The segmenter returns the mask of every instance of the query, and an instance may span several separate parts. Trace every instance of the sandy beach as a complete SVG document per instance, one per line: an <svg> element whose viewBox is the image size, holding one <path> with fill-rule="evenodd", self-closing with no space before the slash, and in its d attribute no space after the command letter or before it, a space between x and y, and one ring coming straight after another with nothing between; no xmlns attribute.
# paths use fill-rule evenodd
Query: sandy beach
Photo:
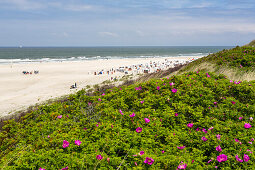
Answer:
<svg viewBox="0 0 255 170"><path fill-rule="evenodd" d="M72 93L85 87L88 85L92 85L101 83L106 80L110 80L116 77L122 77L126 73L117 71L118 67L128 67L141 64L149 66L152 63L164 63L166 60L175 62L171 63L191 61L191 57L172 57L170 58L148 58L143 59L139 58L135 59L122 59L100 60L81 61L71 62L49 62L21 64L14 64L0 65L0 117L3 117L16 111L25 109L32 105L43 102L49 99L55 98ZM70 87L76 82L77 84L77 88L71 90ZM128 74L137 74L136 70L132 69ZM115 73L112 71L107 72L107 70L112 70L112 69L116 70ZM34 71L39 71L39 74L34 74ZM29 72L29 74L24 74L23 71ZM140 70L140 72L144 70Z"/></svg>

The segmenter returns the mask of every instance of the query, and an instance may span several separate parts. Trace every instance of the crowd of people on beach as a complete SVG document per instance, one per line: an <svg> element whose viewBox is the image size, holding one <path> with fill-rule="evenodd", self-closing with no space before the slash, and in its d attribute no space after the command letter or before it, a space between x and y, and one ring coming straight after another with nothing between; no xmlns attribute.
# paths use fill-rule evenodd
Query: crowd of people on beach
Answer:
<svg viewBox="0 0 255 170"><path fill-rule="evenodd" d="M173 60L165 59L164 61L158 62L160 61L155 62L151 61L148 63L144 64L140 64L128 66L122 66L117 68L113 68L106 70L107 69L103 69L99 71L94 71L93 75L113 75L118 72L126 74L134 74L132 75L147 73L153 73L158 72L162 70L166 70L166 69L175 67L179 65L188 63L193 61L197 59L195 58L191 58L193 59L185 60Z"/></svg>
<svg viewBox="0 0 255 170"><path fill-rule="evenodd" d="M21 72L25 75L29 75L30 73L30 75L34 73L35 74L39 74L39 71L37 70L33 70L35 71L23 71Z"/></svg>

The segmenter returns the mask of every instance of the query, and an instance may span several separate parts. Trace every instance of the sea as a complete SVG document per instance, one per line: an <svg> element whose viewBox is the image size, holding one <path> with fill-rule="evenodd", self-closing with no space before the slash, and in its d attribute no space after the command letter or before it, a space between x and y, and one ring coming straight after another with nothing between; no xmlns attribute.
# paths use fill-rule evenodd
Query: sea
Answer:
<svg viewBox="0 0 255 170"><path fill-rule="evenodd" d="M182 57L180 56L197 57L206 56L211 53L215 53L224 49L229 49L234 47L230 46L139 46L101 47L23 47L0 47L0 64L11 64L15 63L20 64L24 63L41 62L55 62L78 61L95 60L114 59L137 58L149 58L172 57Z"/></svg>

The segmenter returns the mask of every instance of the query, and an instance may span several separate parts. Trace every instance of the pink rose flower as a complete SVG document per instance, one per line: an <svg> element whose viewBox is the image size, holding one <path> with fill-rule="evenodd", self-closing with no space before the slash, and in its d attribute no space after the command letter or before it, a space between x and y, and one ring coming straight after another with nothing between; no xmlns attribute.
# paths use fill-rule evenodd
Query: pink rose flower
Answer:
<svg viewBox="0 0 255 170"><path fill-rule="evenodd" d="M208 78L211 77L207 72L206 74Z"/></svg>
<svg viewBox="0 0 255 170"><path fill-rule="evenodd" d="M227 155L223 154L222 154L218 156L217 155L217 160L218 162L222 162L227 161Z"/></svg>
<svg viewBox="0 0 255 170"><path fill-rule="evenodd" d="M178 165L178 169L186 169L187 165L188 164L186 164L182 162L180 162L182 163Z"/></svg>
<svg viewBox="0 0 255 170"><path fill-rule="evenodd" d="M207 131L207 130L203 128L202 132L203 131L206 135Z"/></svg>
<svg viewBox="0 0 255 170"><path fill-rule="evenodd" d="M149 123L151 121L147 118L144 118L145 122L145 123Z"/></svg>
<svg viewBox="0 0 255 170"><path fill-rule="evenodd" d="M178 147L177 145L177 148L181 150L185 148L185 146L182 146Z"/></svg>
<svg viewBox="0 0 255 170"><path fill-rule="evenodd" d="M65 148L69 146L69 142L65 140L63 140L63 146L62 144L63 148Z"/></svg>
<svg viewBox="0 0 255 170"><path fill-rule="evenodd" d="M135 115L134 111L131 115L128 116L133 117L135 116Z"/></svg>
<svg viewBox="0 0 255 170"><path fill-rule="evenodd" d="M207 130L211 130L215 127L211 127Z"/></svg>
<svg viewBox="0 0 255 170"><path fill-rule="evenodd" d="M121 109L119 111L122 116L123 114L123 113Z"/></svg>
<svg viewBox="0 0 255 170"><path fill-rule="evenodd" d="M142 132L142 128L140 127L139 126L136 130L137 134L138 133Z"/></svg>
<svg viewBox="0 0 255 170"><path fill-rule="evenodd" d="M140 151L140 155L143 155L145 152L144 151Z"/></svg>
<svg viewBox="0 0 255 170"><path fill-rule="evenodd" d="M178 92L177 91L177 89L173 88L172 91L174 93Z"/></svg>
<svg viewBox="0 0 255 170"><path fill-rule="evenodd" d="M235 156L235 157L238 162L243 162L243 160L238 157L238 155Z"/></svg>
<svg viewBox="0 0 255 170"><path fill-rule="evenodd" d="M209 140L205 137L200 138L204 141L205 141Z"/></svg>
<svg viewBox="0 0 255 170"><path fill-rule="evenodd" d="M147 157L146 158L144 162L146 165L146 163L150 165L152 165L154 161L154 159Z"/></svg>
<svg viewBox="0 0 255 170"><path fill-rule="evenodd" d="M187 126L188 127L192 128L193 127L193 123L188 123Z"/></svg>
<svg viewBox="0 0 255 170"><path fill-rule="evenodd" d="M75 144L79 146L82 142L79 140L75 140Z"/></svg>
<svg viewBox="0 0 255 170"><path fill-rule="evenodd" d="M245 123L244 127L247 129L251 128L251 125L249 123Z"/></svg>
<svg viewBox="0 0 255 170"><path fill-rule="evenodd" d="M96 159L100 160L104 158L100 155L98 155L97 154Z"/></svg>
<svg viewBox="0 0 255 170"><path fill-rule="evenodd" d="M248 162L250 159L248 155L244 154L244 157L243 158L245 162Z"/></svg>
<svg viewBox="0 0 255 170"><path fill-rule="evenodd" d="M221 152L222 150L222 148L220 146L220 145L216 147L216 151Z"/></svg>

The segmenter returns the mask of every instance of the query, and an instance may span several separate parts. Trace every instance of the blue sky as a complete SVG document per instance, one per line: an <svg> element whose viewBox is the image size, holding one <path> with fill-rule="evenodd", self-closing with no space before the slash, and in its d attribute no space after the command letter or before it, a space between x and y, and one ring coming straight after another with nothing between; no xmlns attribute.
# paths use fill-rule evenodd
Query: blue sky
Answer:
<svg viewBox="0 0 255 170"><path fill-rule="evenodd" d="M0 0L0 46L92 46L123 46L127 45L131 46L148 45L163 46L208 45L244 45L255 38L255 4L254 0L154 0Z"/></svg>

